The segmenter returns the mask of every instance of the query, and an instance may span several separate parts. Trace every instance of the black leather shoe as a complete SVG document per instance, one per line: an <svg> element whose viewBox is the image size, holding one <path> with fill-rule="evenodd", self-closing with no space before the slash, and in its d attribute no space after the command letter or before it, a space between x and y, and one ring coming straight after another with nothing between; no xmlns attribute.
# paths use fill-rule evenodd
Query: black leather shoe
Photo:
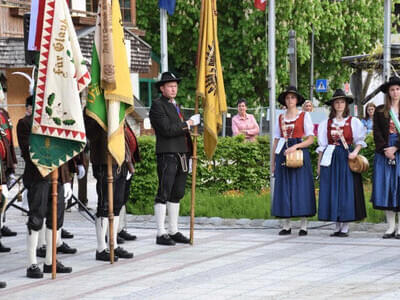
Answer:
<svg viewBox="0 0 400 300"><path fill-rule="evenodd" d="M29 278L43 278L43 273L37 264L33 264L27 269L26 276Z"/></svg>
<svg viewBox="0 0 400 300"><path fill-rule="evenodd" d="M125 243L125 240L121 238L117 235L117 244L121 244ZM106 235L105 240L105 242L108 243L108 238Z"/></svg>
<svg viewBox="0 0 400 300"><path fill-rule="evenodd" d="M72 271L72 269L73 268L64 266L61 262L57 261L56 264L56 273L71 273ZM52 265L48 265L44 264L43 271L43 273L52 273Z"/></svg>
<svg viewBox="0 0 400 300"><path fill-rule="evenodd" d="M164 235L158 236L156 238L156 244L161 245L163 245L172 246L176 244L174 240L167 234L162 234Z"/></svg>
<svg viewBox="0 0 400 300"><path fill-rule="evenodd" d="M41 247L36 249L36 256L38 257L45 258L46 254L46 245L42 245Z"/></svg>
<svg viewBox="0 0 400 300"><path fill-rule="evenodd" d="M0 252L4 253L5 252L10 252L11 248L4 246L0 241Z"/></svg>
<svg viewBox="0 0 400 300"><path fill-rule="evenodd" d="M17 234L17 232L15 232L10 229L6 226L4 226L1 228L1 232L2 236L7 237L16 236Z"/></svg>
<svg viewBox="0 0 400 300"><path fill-rule="evenodd" d="M125 243L125 240L117 235L117 244L121 244Z"/></svg>
<svg viewBox="0 0 400 300"><path fill-rule="evenodd" d="M400 239L400 234L398 232L395 236L395 239Z"/></svg>
<svg viewBox="0 0 400 300"><path fill-rule="evenodd" d="M67 244L64 242L63 243L61 246L57 247L57 253L74 254L78 251L77 250L76 248L72 248Z"/></svg>
<svg viewBox="0 0 400 300"><path fill-rule="evenodd" d="M129 234L124 228L123 230L122 230L118 233L118 237L119 237L127 241L131 241L136 240L137 237L134 235Z"/></svg>
<svg viewBox="0 0 400 300"><path fill-rule="evenodd" d="M169 235L171 239L173 239L176 243L180 243L189 244L190 242L190 240L181 233L179 232L178 232L173 235Z"/></svg>
<svg viewBox="0 0 400 300"><path fill-rule="evenodd" d="M305 236L309 233L305 230L301 229L298 234L300 235L298 236Z"/></svg>
<svg viewBox="0 0 400 300"><path fill-rule="evenodd" d="M394 230L393 232L388 234L389 233L385 233L382 237L384 239L396 238L395 237L396 235Z"/></svg>
<svg viewBox="0 0 400 300"><path fill-rule="evenodd" d="M291 233L291 229L283 229L277 234L280 235L290 235Z"/></svg>
<svg viewBox="0 0 400 300"><path fill-rule="evenodd" d="M338 232L335 232L329 235L332 237L338 237L340 235L340 231L336 231Z"/></svg>
<svg viewBox="0 0 400 300"><path fill-rule="evenodd" d="M61 238L66 239L71 239L75 236L74 235L67 231L68 230L62 229L61 230Z"/></svg>
<svg viewBox="0 0 400 300"><path fill-rule="evenodd" d="M110 253L108 249L106 249L101 252L96 251L96 260L102 261L106 261L109 262L110 260ZM118 257L119 256L115 255L115 251L114 253L114 260L115 262L118 261Z"/></svg>
<svg viewBox="0 0 400 300"><path fill-rule="evenodd" d="M0 281L0 288L5 288L6 286L6 282L4 282Z"/></svg>
<svg viewBox="0 0 400 300"><path fill-rule="evenodd" d="M129 259L133 258L134 254L131 252L129 252L121 247L117 247L115 250L115 254L120 258Z"/></svg>
<svg viewBox="0 0 400 300"><path fill-rule="evenodd" d="M338 237L348 237L349 236L348 232L339 232Z"/></svg>

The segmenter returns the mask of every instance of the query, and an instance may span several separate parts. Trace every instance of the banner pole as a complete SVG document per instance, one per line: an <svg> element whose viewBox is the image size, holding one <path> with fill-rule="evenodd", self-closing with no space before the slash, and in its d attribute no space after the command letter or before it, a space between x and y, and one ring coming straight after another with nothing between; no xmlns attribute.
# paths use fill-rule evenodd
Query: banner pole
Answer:
<svg viewBox="0 0 400 300"><path fill-rule="evenodd" d="M113 203L113 184L112 163L112 157L110 153L108 153L107 158L107 173L108 195L108 206L109 228L109 235L108 239L109 241L110 259L110 263L113 264L114 262L114 229L113 222L114 224Z"/></svg>
<svg viewBox="0 0 400 300"><path fill-rule="evenodd" d="M51 245L47 245L47 247L51 246L52 248L52 279L56 279L56 256L57 248L56 250L57 236L57 209L58 187L58 169L56 169L51 173L52 201L52 243Z"/></svg>

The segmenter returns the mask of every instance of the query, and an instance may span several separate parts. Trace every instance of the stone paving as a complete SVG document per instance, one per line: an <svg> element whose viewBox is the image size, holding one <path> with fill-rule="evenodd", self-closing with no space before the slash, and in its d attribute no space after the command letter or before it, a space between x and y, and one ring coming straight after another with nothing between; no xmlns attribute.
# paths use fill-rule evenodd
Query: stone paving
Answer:
<svg viewBox="0 0 400 300"><path fill-rule="evenodd" d="M150 216L129 216L129 232L138 235L137 241L123 243L123 247L135 253L134 259L119 261L113 264L95 261L96 243L94 225L74 207L71 213L66 213L65 228L75 234L74 239L64 240L71 246L79 249L76 255L57 255L65 265L73 267L73 274L58 274L55 280L51 280L51 274L46 274L42 280L26 279L26 217L14 208L10 208L7 215L7 225L19 234L15 237L2 238L2 243L12 248L11 253L0 253L0 280L7 281L7 288L0 290L0 299L58 299L114 299L118 300L141 299L329 299L400 299L400 240L393 239L385 240L381 238L384 228L384 224L352 224L349 238L333 238L329 236L333 227L330 223L311 222L308 236L299 237L296 222L290 236L283 237L277 235L279 225L276 220L223 220L219 218L200 218L196 220L194 245L179 245L172 247L155 245L155 229L154 218ZM189 218L183 217L179 221L183 232L188 235ZM94 184L90 183L89 195L94 196ZM95 198L91 197L89 206L94 207ZM44 259L38 258L41 265Z"/></svg>

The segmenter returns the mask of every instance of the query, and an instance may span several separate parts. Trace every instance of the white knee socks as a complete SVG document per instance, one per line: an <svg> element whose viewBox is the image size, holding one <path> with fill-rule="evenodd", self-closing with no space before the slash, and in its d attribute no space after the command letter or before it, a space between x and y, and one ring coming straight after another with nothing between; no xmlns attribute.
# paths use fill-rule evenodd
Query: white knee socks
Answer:
<svg viewBox="0 0 400 300"><path fill-rule="evenodd" d="M52 244L53 246L52 236L53 230L46 228L46 234L45 232L46 238L46 251L45 264L48 265L52 265ZM57 243L58 235L60 234L60 230L58 230L56 234L56 245Z"/></svg>
<svg viewBox="0 0 400 300"><path fill-rule="evenodd" d="M287 219L283 219L282 222L282 226L284 230L288 230L291 229L291 221L288 217Z"/></svg>
<svg viewBox="0 0 400 300"><path fill-rule="evenodd" d="M348 233L349 229L349 223L347 222L343 222L341 223L341 227L340 231L343 233Z"/></svg>
<svg viewBox="0 0 400 300"><path fill-rule="evenodd" d="M108 228L108 221L106 218L102 217L98 217L97 219L96 217L96 228L97 246L97 250L98 252L102 252L103 250L107 249L106 240L105 242L106 235Z"/></svg>
<svg viewBox="0 0 400 300"><path fill-rule="evenodd" d="M46 240L45 236L46 228L46 219L43 220L43 225L39 232L38 243L38 247L41 247L46 245Z"/></svg>
<svg viewBox="0 0 400 300"><path fill-rule="evenodd" d="M126 207L127 206L123 205L120 212L119 216L119 220L118 233L122 231L122 230L126 228Z"/></svg>
<svg viewBox="0 0 400 300"><path fill-rule="evenodd" d="M392 234L395 230L395 219L396 213L393 211L386 210L385 212L387 221L388 227L387 231L384 233L388 234Z"/></svg>
<svg viewBox="0 0 400 300"><path fill-rule="evenodd" d="M167 202L168 218L168 233L171 235L173 235L177 233L178 231L178 221L180 204L179 203L175 203Z"/></svg>
<svg viewBox="0 0 400 300"><path fill-rule="evenodd" d="M157 227L157 236L160 236L166 234L165 225L166 210L166 206L165 204L157 203L154 207L155 216Z"/></svg>
<svg viewBox="0 0 400 300"><path fill-rule="evenodd" d="M118 246L117 239L118 229L120 217L118 216L114 216L113 224L114 224L113 232L114 244L114 248L115 250Z"/></svg>
<svg viewBox="0 0 400 300"><path fill-rule="evenodd" d="M30 234L28 228L27 241L27 245L28 263L30 267L33 264L37 264L36 250L38 242L39 231L30 230Z"/></svg>
<svg viewBox="0 0 400 300"><path fill-rule="evenodd" d="M301 217L300 228L302 230L307 231L307 228L308 222L307 218L303 217L302 219Z"/></svg>

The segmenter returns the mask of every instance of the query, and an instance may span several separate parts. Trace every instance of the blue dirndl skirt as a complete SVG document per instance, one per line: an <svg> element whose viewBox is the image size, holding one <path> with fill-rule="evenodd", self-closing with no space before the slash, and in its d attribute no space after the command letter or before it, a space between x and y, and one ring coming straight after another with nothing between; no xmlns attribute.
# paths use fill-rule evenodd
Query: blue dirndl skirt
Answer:
<svg viewBox="0 0 400 300"><path fill-rule="evenodd" d="M284 153L287 148L285 144L280 153L276 155L275 164L275 185L274 190L272 210L271 214L274 216L283 218L298 217L307 217L314 216L316 212L316 206L315 193L312 170L309 150L306 148L301 149L303 152L303 166L300 168L287 168L284 164L286 160ZM288 147L302 142L302 139L293 139L288 140Z"/></svg>
<svg viewBox="0 0 400 300"><path fill-rule="evenodd" d="M348 222L360 220L366 217L365 202L361 174L352 172L349 167L348 162L348 151L342 145L336 146L332 155L331 165L327 167L320 166L320 186L318 208L318 219L322 221Z"/></svg>
<svg viewBox="0 0 400 300"><path fill-rule="evenodd" d="M385 155L379 153L375 153L374 164L373 183L371 201L375 209L387 210L400 211L400 155L398 150L395 154L396 161L396 165L389 165L388 160ZM398 138L398 134L389 134L389 146L393 146Z"/></svg>

